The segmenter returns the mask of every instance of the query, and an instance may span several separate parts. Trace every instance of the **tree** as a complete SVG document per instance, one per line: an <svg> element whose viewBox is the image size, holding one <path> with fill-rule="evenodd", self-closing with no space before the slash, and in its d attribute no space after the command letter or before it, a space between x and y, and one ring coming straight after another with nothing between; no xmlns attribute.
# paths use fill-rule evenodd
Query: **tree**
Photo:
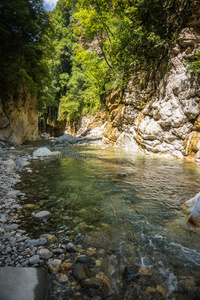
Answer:
<svg viewBox="0 0 200 300"><path fill-rule="evenodd" d="M36 96L40 87L44 84L46 84L44 78L49 77L48 70L44 66L42 61L44 52L47 47L46 41L44 42L44 37L49 27L49 21L48 16L43 7L43 0L1 0L0 5L0 41L1 39L0 48L0 97L5 109L9 101L10 97L16 100L20 97L19 92L20 87L24 84L29 88L30 92Z"/></svg>

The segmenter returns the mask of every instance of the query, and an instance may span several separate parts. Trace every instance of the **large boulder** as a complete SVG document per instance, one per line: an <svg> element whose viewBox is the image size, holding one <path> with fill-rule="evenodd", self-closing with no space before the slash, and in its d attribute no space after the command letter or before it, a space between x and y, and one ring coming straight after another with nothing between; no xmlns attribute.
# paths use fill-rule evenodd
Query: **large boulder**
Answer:
<svg viewBox="0 0 200 300"><path fill-rule="evenodd" d="M200 227L200 193L197 194L197 195L185 202L185 204L187 207L190 214L189 217L189 221L195 225L195 226Z"/></svg>
<svg viewBox="0 0 200 300"><path fill-rule="evenodd" d="M44 157L55 156L62 154L58 151L53 151L55 152L50 151L47 147L41 147L39 148L33 152L33 158L36 159L40 157Z"/></svg>

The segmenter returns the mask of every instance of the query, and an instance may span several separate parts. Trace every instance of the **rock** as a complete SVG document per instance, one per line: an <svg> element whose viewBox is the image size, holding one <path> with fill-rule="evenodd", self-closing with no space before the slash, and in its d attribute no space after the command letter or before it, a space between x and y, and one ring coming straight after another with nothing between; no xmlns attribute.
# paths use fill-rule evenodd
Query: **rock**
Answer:
<svg viewBox="0 0 200 300"><path fill-rule="evenodd" d="M47 239L45 238L41 238L39 239L31 240L27 240L27 244L35 247L41 246L45 246L43 245L47 244Z"/></svg>
<svg viewBox="0 0 200 300"><path fill-rule="evenodd" d="M64 135L59 137L54 143L54 145L67 145L74 144L82 140L78 137L74 137L69 134L64 134Z"/></svg>
<svg viewBox="0 0 200 300"><path fill-rule="evenodd" d="M28 204L23 205L22 208L26 210L35 210L40 208L40 206L35 204L28 203Z"/></svg>
<svg viewBox="0 0 200 300"><path fill-rule="evenodd" d="M124 173L121 173L117 174L117 177L122 178L122 177L126 177L126 174Z"/></svg>
<svg viewBox="0 0 200 300"><path fill-rule="evenodd" d="M73 269L72 274L76 280L80 281L87 278L87 270L85 266L79 263L80 264L76 264Z"/></svg>
<svg viewBox="0 0 200 300"><path fill-rule="evenodd" d="M32 157L41 157L52 156L52 152L47 148L45 147L41 147L34 151L32 155L34 156Z"/></svg>
<svg viewBox="0 0 200 300"><path fill-rule="evenodd" d="M38 253L41 258L46 260L47 259L51 258L53 255L53 253L47 249L43 248L39 250Z"/></svg>
<svg viewBox="0 0 200 300"><path fill-rule="evenodd" d="M150 272L149 269L142 267L144 268L140 268L139 270L140 274L144 276L149 275Z"/></svg>
<svg viewBox="0 0 200 300"><path fill-rule="evenodd" d="M5 215L6 214L0 214L0 223L5 223L7 219Z"/></svg>
<svg viewBox="0 0 200 300"><path fill-rule="evenodd" d="M37 218L42 219L43 218L47 218L51 216L51 213L48 211L41 211L37 213L36 213L34 217Z"/></svg>
<svg viewBox="0 0 200 300"><path fill-rule="evenodd" d="M78 257L76 262L79 263L84 264L86 267L91 268L95 266L95 260L89 257L85 256L80 256Z"/></svg>
<svg viewBox="0 0 200 300"><path fill-rule="evenodd" d="M110 292L111 290L111 285L110 281L104 274L100 273L94 277L85 279L81 281L81 286L86 289L95 289L99 290L103 293L106 294Z"/></svg>
<svg viewBox="0 0 200 300"><path fill-rule="evenodd" d="M50 242L52 243L56 241L57 239L55 235L47 234L43 234L42 236L41 234L41 239L42 237L46 239Z"/></svg>
<svg viewBox="0 0 200 300"><path fill-rule="evenodd" d="M69 252L76 252L77 250L76 246L72 243L71 242L66 245L66 250Z"/></svg>
<svg viewBox="0 0 200 300"><path fill-rule="evenodd" d="M11 159L5 161L3 161L3 165L6 167L15 168L16 166L15 162Z"/></svg>
<svg viewBox="0 0 200 300"><path fill-rule="evenodd" d="M139 277L139 267L135 266L131 267L125 267L125 269L123 275L124 280L128 283L128 282L132 282L136 281Z"/></svg>
<svg viewBox="0 0 200 300"><path fill-rule="evenodd" d="M46 147L41 147L34 151L32 155L33 155L33 158L43 157L56 156L61 154L61 152L57 151L52 152Z"/></svg>
<svg viewBox="0 0 200 300"><path fill-rule="evenodd" d="M61 254L65 253L65 250L61 248L56 248L52 249L52 252L56 254Z"/></svg>
<svg viewBox="0 0 200 300"><path fill-rule="evenodd" d="M4 229L5 229L6 232L11 232L9 231L17 230L18 226L17 224L13 224L9 225L6 225Z"/></svg>
<svg viewBox="0 0 200 300"><path fill-rule="evenodd" d="M15 160L16 165L21 166L19 167L24 167L30 165L30 161L29 163L26 159L21 158L17 158L19 159Z"/></svg>
<svg viewBox="0 0 200 300"><path fill-rule="evenodd" d="M188 220L195 225L199 227L200 225L200 193L199 193L192 198L186 201L185 204L189 209L188 209L190 213L189 218Z"/></svg>
<svg viewBox="0 0 200 300"><path fill-rule="evenodd" d="M33 256L29 258L29 264L33 265L37 264L40 260L40 259L39 255L33 255Z"/></svg>
<svg viewBox="0 0 200 300"><path fill-rule="evenodd" d="M50 259L48 263L49 268L52 273L57 273L59 271L60 267L61 267L62 261L58 259L53 259L55 260Z"/></svg>

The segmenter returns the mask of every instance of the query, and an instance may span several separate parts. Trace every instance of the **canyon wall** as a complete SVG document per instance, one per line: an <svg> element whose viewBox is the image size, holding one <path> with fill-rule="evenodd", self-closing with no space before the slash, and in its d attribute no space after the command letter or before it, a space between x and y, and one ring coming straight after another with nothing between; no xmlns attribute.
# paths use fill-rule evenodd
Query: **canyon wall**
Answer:
<svg viewBox="0 0 200 300"><path fill-rule="evenodd" d="M104 126L103 135L103 142L108 145L125 148L134 151L140 151L146 153L155 153L163 155L167 155L179 158L188 158L200 160L200 78L199 74L195 74L189 69L188 65L200 43L200 10L199 5L194 8L192 16L187 26L180 32L177 44L169 51L169 59L162 61L157 71L148 76L138 71L132 77L121 99L120 92L115 92L107 98L106 105L109 112L109 118Z"/></svg>
<svg viewBox="0 0 200 300"><path fill-rule="evenodd" d="M28 140L34 140L39 138L38 129L38 118L37 99L31 96L29 92L24 87L20 92L18 101L10 100L5 112L0 101L0 139L5 139L16 145L22 144L24 142Z"/></svg>

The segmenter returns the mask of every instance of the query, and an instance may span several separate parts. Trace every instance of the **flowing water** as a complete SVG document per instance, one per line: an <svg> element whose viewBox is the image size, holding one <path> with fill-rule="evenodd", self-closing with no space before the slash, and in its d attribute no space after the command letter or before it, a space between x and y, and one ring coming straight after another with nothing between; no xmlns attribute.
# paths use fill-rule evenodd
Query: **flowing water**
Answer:
<svg viewBox="0 0 200 300"><path fill-rule="evenodd" d="M33 161L33 168L34 172L25 176L20 189L29 195L28 203L39 205L38 210L49 210L52 214L51 218L40 224L34 223L33 218L27 213L23 215L24 227L36 237L43 233L56 234L61 242L72 239L87 246L105 250L108 254L101 269L114 283L117 292L118 291L122 274L125 266L131 266L135 265L150 270L151 277L146 281L130 287L125 291L126 295L138 295L134 299L145 299L138 290L140 285L155 286L157 290L162 286L158 299L172 297L174 291L180 290L180 286L185 291L185 295L176 299L200 299L193 295L191 291L198 282L200 271L200 237L187 222L187 217L182 204L199 192L200 182L200 165L184 161L170 160L149 156L144 156L113 149L104 149L80 146L62 148L62 157L44 161ZM117 176L121 173L127 176ZM155 299L150 293L150 298Z"/></svg>

